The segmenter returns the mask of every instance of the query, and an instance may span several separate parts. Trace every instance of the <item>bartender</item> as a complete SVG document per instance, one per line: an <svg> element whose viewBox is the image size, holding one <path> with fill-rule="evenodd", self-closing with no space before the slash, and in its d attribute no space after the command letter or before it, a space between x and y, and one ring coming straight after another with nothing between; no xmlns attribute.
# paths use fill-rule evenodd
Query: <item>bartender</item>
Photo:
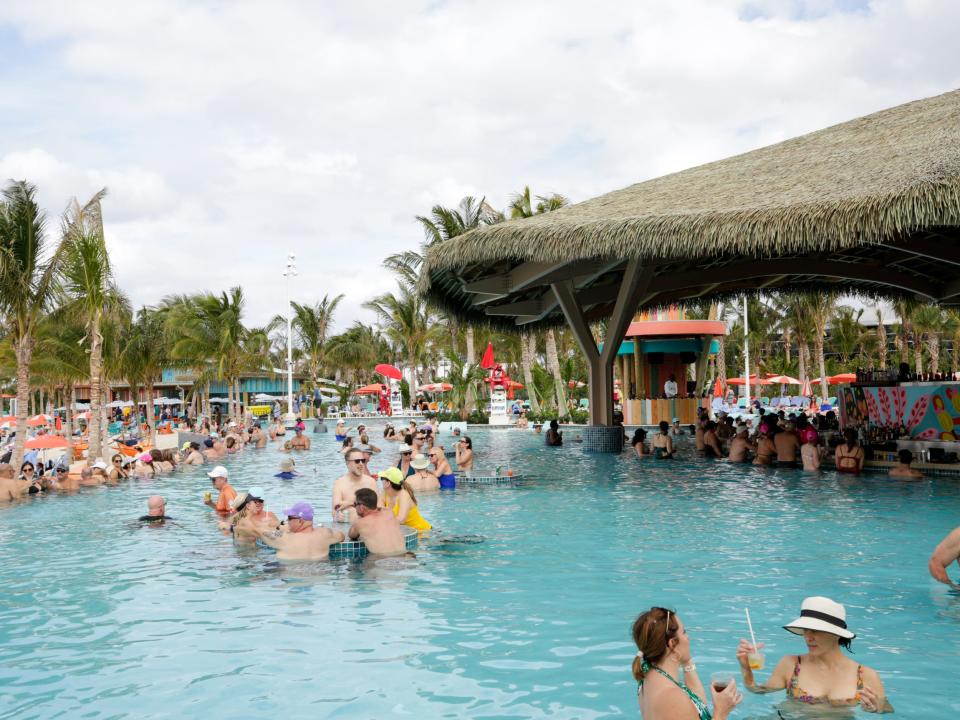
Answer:
<svg viewBox="0 0 960 720"><path fill-rule="evenodd" d="M664 384L664 396L667 398L676 398L678 391L678 386L676 380L675 375L671 374L668 379Z"/></svg>

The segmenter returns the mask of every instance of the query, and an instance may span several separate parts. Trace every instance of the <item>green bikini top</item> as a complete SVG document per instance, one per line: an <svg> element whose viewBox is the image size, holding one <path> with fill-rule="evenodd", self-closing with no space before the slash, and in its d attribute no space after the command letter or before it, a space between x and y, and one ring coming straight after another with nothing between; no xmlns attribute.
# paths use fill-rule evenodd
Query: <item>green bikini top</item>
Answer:
<svg viewBox="0 0 960 720"><path fill-rule="evenodd" d="M678 681L670 675L657 666L648 664L648 668L657 672L667 678L683 691L684 691L693 703L699 714L699 720L712 720L712 716L706 704L698 695L688 688L685 684ZM644 682L640 681L638 685L638 695L642 687Z"/></svg>

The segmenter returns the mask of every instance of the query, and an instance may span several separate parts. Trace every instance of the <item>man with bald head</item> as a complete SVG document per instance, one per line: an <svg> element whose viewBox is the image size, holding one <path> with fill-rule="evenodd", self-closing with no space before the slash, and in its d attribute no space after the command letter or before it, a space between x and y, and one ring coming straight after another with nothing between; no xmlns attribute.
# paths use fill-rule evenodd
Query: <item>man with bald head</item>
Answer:
<svg viewBox="0 0 960 720"><path fill-rule="evenodd" d="M28 487L26 483L16 480L14 468L9 463L0 463L0 502L16 500L26 495Z"/></svg>
<svg viewBox="0 0 960 720"><path fill-rule="evenodd" d="M161 496L155 495L148 498L148 514L138 518L139 522L155 524L162 524L168 520L174 519L165 515L165 499Z"/></svg>

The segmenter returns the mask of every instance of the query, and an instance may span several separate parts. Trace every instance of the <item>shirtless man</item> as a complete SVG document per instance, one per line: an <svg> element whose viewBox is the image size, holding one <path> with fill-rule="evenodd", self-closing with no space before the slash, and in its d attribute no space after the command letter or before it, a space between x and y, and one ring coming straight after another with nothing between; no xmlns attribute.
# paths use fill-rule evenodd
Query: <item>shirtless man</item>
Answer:
<svg viewBox="0 0 960 720"><path fill-rule="evenodd" d="M371 554L384 556L393 555L402 555L406 553L405 537L400 523L391 510L378 508L378 496L373 490L363 488L356 492L355 505L357 517L347 534L351 540L361 540L365 545Z"/></svg>
<svg viewBox="0 0 960 720"><path fill-rule="evenodd" d="M928 569L932 577L942 583L957 587L949 578L946 571L949 566L960 559L960 526L948 534L935 549L929 560Z"/></svg>
<svg viewBox="0 0 960 720"><path fill-rule="evenodd" d="M800 448L800 443L796 433L792 421L785 424L784 430L776 434L773 439L776 450L777 464L780 467L797 467L797 454Z"/></svg>
<svg viewBox="0 0 960 720"><path fill-rule="evenodd" d="M295 427L295 435L291 442L291 450L309 450L311 446L311 442L309 438L304 435L302 427Z"/></svg>
<svg viewBox="0 0 960 720"><path fill-rule="evenodd" d="M338 522L346 522L343 511L354 504L356 492L363 487L377 493L377 481L367 473L364 455L359 449L352 449L344 455L348 471L334 482L332 493L331 511L333 519Z"/></svg>
<svg viewBox="0 0 960 720"><path fill-rule="evenodd" d="M277 550L278 559L288 561L313 561L326 559L329 555L329 547L344 540L343 533L325 528L313 526L314 511L311 505L305 502L298 502L283 512L287 517L287 532L265 530L262 525L252 526L261 540Z"/></svg>
<svg viewBox="0 0 960 720"><path fill-rule="evenodd" d="M259 424L255 424L250 431L249 436L249 441L254 444L255 448L260 449L266 447L268 439L261 429Z"/></svg>
<svg viewBox="0 0 960 720"><path fill-rule="evenodd" d="M899 451L898 455L899 463L889 471L888 475L891 477L910 480L922 479L923 475L920 471L912 468L913 454L909 449L904 449Z"/></svg>
<svg viewBox="0 0 960 720"><path fill-rule="evenodd" d="M148 498L148 513L138 518L138 522L161 525L172 518L165 515L165 499L159 495L155 495Z"/></svg>
<svg viewBox="0 0 960 720"><path fill-rule="evenodd" d="M225 457L226 453L226 449L223 443L219 439L218 434L212 433L210 438L211 444L206 451L206 459L211 460L219 459Z"/></svg>
<svg viewBox="0 0 960 720"><path fill-rule="evenodd" d="M7 463L2 463L0 466L0 502L17 500L26 495L28 487L21 481L16 480L13 467Z"/></svg>
<svg viewBox="0 0 960 720"><path fill-rule="evenodd" d="M196 442L184 443L184 450L185 456L181 464L190 465L200 465L204 464L205 460L202 453L200 451L200 447Z"/></svg>
<svg viewBox="0 0 960 720"><path fill-rule="evenodd" d="M748 437L748 432L745 425L741 425L737 430L736 434L731 441L728 459L731 462L744 463L749 461L749 452L751 448Z"/></svg>
<svg viewBox="0 0 960 720"><path fill-rule="evenodd" d="M698 419L695 430L695 446L697 451L701 453L705 452L705 444L704 440L705 430L705 425L709 418L704 412Z"/></svg>

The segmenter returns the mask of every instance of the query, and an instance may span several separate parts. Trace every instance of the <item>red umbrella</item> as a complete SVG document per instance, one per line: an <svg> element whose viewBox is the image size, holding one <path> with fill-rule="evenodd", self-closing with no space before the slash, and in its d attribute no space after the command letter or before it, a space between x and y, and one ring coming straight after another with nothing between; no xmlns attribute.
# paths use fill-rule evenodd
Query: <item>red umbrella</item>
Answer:
<svg viewBox="0 0 960 720"><path fill-rule="evenodd" d="M482 369L490 370L494 368L496 364L494 358L494 352L492 343L488 343L487 347L483 355L480 365Z"/></svg>
<svg viewBox="0 0 960 720"><path fill-rule="evenodd" d="M418 392L446 392L452 390L452 386L450 383L440 382L435 383L430 383L423 385L418 388Z"/></svg>
<svg viewBox="0 0 960 720"><path fill-rule="evenodd" d="M772 384L769 379L759 379L755 376L750 376L750 386L761 385L768 385ZM743 377L737 377L735 378L731 378L727 380L728 385L745 385L745 381Z"/></svg>
<svg viewBox="0 0 960 720"><path fill-rule="evenodd" d="M41 435L25 442L25 449L38 449L65 448L69 446L68 442L64 437L53 435Z"/></svg>
<svg viewBox="0 0 960 720"><path fill-rule="evenodd" d="M354 391L354 395L374 395L379 394L386 389L384 385L379 383L375 383L360 388Z"/></svg>
<svg viewBox="0 0 960 720"><path fill-rule="evenodd" d="M855 373L841 373L827 378L828 384L834 385L839 384L843 384L855 382L857 378Z"/></svg>
<svg viewBox="0 0 960 720"><path fill-rule="evenodd" d="M507 384L508 390L513 390L524 389L524 385L518 381L510 380Z"/></svg>
<svg viewBox="0 0 960 720"><path fill-rule="evenodd" d="M585 387L586 383L579 381L569 380L567 384L569 389L580 388Z"/></svg>
<svg viewBox="0 0 960 720"><path fill-rule="evenodd" d="M375 366L375 372L391 379L398 380L398 381L402 379L402 372L393 365L383 363Z"/></svg>

